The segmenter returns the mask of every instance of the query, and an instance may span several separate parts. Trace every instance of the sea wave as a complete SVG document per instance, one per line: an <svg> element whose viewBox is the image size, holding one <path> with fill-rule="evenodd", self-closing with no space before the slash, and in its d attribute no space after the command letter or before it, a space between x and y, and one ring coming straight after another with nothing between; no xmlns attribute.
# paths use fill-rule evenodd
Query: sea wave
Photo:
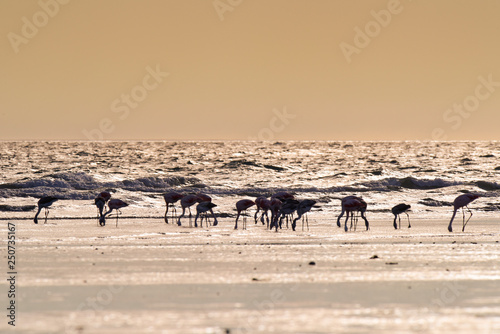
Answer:
<svg viewBox="0 0 500 334"><path fill-rule="evenodd" d="M0 185L0 197L6 198L15 196L20 197L40 197L48 195L66 199L83 200L93 199L98 191L109 190L121 189L129 191L142 192L162 192L174 187L188 187L201 188L206 187L199 178L191 177L176 176L166 177L143 177L135 179L109 182L98 182L94 177L83 172L75 173L63 173L51 174L38 178L3 184Z"/></svg>
<svg viewBox="0 0 500 334"><path fill-rule="evenodd" d="M270 186L266 187L256 187L250 184L245 187L234 187L230 184L221 183L212 185L204 183L201 179L193 176L187 176L171 175L166 177L150 176L145 176L133 179L110 181L98 181L91 175L84 172L66 172L46 175L38 178L24 179L10 183L0 184L0 198L17 197L29 197L56 196L60 198L78 200L86 200L93 199L97 193L103 190L115 192L119 189L131 192L146 193L161 193L172 190L188 193L202 191L208 194L224 196L236 195L256 197L261 196L267 196L280 191L288 191L299 195L324 193L328 194L345 193L354 194L372 192L399 192L406 189L415 190L425 190L464 185L464 182L447 180L439 178L416 178L412 177L398 178L392 177L355 183L350 185L329 185L321 187L310 185L300 185L285 187ZM469 183L485 190L491 191L500 189L500 185L493 182L476 181ZM429 202L424 205L445 205L441 203Z"/></svg>

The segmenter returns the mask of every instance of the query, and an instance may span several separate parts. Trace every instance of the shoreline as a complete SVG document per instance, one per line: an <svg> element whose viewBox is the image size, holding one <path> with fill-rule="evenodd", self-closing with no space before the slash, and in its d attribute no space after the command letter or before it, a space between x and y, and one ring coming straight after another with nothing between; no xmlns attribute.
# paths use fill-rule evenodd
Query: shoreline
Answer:
<svg viewBox="0 0 500 334"><path fill-rule="evenodd" d="M55 224L37 225L23 221L13 221L16 226L18 266L16 333L147 333L154 332L177 333L283 333L343 333L362 332L379 333L396 332L469 333L473 330L491 334L500 329L500 292L497 287L500 276L500 227L493 218L483 223L472 221L465 232L446 232L447 220L416 220L411 229L394 230L389 220L372 220L372 230L347 233L325 221L310 220L310 231L269 231L249 223L248 230L233 230L229 219L224 219L218 227L196 228L169 226L162 221L146 219L142 222L123 220L117 226L98 227L95 223L75 224L74 220L59 221ZM2 239L7 232L6 223L1 229ZM0 326L0 331L8 330L5 320ZM0 289L6 288L6 282L1 282Z"/></svg>

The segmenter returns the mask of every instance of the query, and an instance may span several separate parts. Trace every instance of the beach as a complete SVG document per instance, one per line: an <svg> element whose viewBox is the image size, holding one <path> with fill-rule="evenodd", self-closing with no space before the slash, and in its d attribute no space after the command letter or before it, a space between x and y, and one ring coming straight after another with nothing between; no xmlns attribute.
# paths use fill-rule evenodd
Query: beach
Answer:
<svg viewBox="0 0 500 334"><path fill-rule="evenodd" d="M310 229L303 232L300 223L296 232L285 228L276 232L267 230L249 217L247 230L234 230L234 218L222 218L218 226L190 228L186 219L182 228L159 219L142 219L120 218L118 228L111 218L104 227L98 227L96 220L49 219L47 223L36 225L30 220L11 220L16 227L16 333L473 333L500 333L500 230L496 219L473 217L465 232L460 232L461 219L455 222L456 233L445 230L449 221L412 218L412 228L408 229L403 219L401 230L395 230L390 219L372 220L369 232L359 223L356 231L345 232L336 226L334 220L322 220L310 215ZM5 319L0 325L0 332L13 331ZM8 220L2 220L2 238L6 239ZM0 287L8 288L4 279Z"/></svg>

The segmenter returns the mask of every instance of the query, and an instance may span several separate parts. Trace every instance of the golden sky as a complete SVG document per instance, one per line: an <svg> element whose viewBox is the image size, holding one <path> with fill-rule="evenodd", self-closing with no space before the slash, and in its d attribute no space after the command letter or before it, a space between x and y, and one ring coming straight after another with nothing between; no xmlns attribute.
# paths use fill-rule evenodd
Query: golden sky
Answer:
<svg viewBox="0 0 500 334"><path fill-rule="evenodd" d="M355 140L468 139L499 140L500 106L500 1L495 0L190 0L1 0L0 5L1 65L0 96L0 140L39 139L131 139L186 140L194 139Z"/></svg>

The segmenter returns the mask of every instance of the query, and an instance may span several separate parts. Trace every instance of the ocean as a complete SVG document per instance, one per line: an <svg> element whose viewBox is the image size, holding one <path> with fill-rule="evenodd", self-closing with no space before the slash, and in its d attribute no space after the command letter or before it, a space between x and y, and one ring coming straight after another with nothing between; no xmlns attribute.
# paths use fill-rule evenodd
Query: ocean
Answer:
<svg viewBox="0 0 500 334"><path fill-rule="evenodd" d="M235 204L238 199L270 195L279 191L289 191L299 199L315 199L318 203L310 214L311 219L334 220L340 212L340 198L350 195L361 196L368 204L367 217L392 220L391 207L403 202L411 205L411 217L418 219L441 219L451 215L453 198L465 192L476 192L486 196L470 204L480 216L489 218L498 216L500 185L497 181L500 174L500 143L495 141L429 142L414 141L392 142L363 141L349 142L303 141L279 142L233 141L196 141L175 142L165 141L79 142L62 141L44 142L0 142L1 171L0 178L0 214L2 218L33 219L37 199L48 195L62 198L53 205L49 219L89 219L95 217L96 210L93 200L100 191L107 190L115 197L125 201L131 205L122 210L123 216L132 219L163 217L165 206L162 194L172 190L184 193L203 192L213 197L216 214L227 219L236 215Z"/></svg>
<svg viewBox="0 0 500 334"><path fill-rule="evenodd" d="M8 321L16 320L16 333L104 334L127 333L219 334L262 333L465 333L500 333L500 294L497 286L500 278L500 229L498 221L500 150L499 142L215 142L1 142L0 214L2 239L10 248L4 247L4 279L0 286L6 306L0 332L13 330ZM294 231L285 227L276 233L248 218L248 229L234 229L236 201L281 191L291 192L299 199L313 199L318 202L309 214L309 229L299 227ZM162 193L173 190L187 194L201 192L212 196L219 225L194 229L184 220L182 226L164 223L165 204ZM347 233L335 224L341 209L341 197L359 195L366 201L370 230L361 228ZM105 189L131 205L123 209L117 226L112 218L103 228L97 224L94 197ZM464 233L461 229L462 217L456 216L453 234L447 231L455 197L468 191L483 195L468 206L474 214ZM49 195L61 198L51 206L47 223L32 223L38 198ZM402 201L411 205L411 228L407 228L404 216L400 230L394 230L391 208Z"/></svg>

